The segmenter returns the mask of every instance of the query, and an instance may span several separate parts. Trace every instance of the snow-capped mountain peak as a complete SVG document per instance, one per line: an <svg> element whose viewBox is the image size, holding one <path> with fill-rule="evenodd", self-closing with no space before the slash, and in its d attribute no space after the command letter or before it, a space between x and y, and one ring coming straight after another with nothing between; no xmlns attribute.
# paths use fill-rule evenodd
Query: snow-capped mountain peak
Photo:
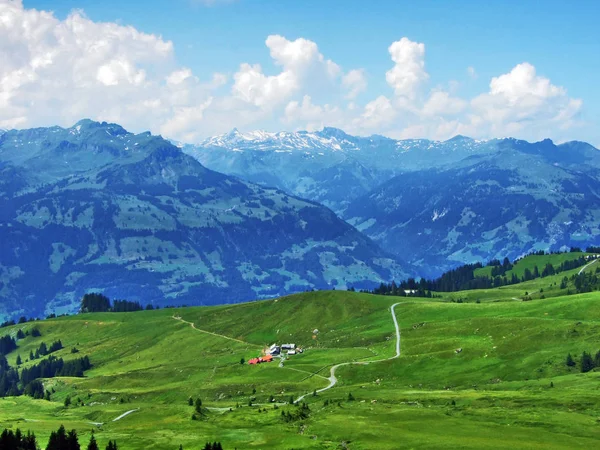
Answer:
<svg viewBox="0 0 600 450"><path fill-rule="evenodd" d="M288 132L284 131L275 133L262 130L242 132L235 128L228 133L208 138L199 144L200 147L216 147L238 151L249 150L271 150L289 152L297 150L308 152L315 150L330 150L337 151L342 149L342 142L335 136L330 136L324 135L320 132L309 132L305 131L293 132Z"/></svg>
<svg viewBox="0 0 600 450"><path fill-rule="evenodd" d="M411 139L397 140L383 136L377 135L366 137L352 136L340 129L325 126L321 131L271 132L261 130L240 132L236 127L227 133L211 137L194 146L198 148L218 148L237 152L252 151L268 151L281 153L296 152L315 154L344 151L348 151L355 155L357 151L363 152L375 149L387 149L393 153L404 153L417 150L424 151L458 151L464 153L470 153L478 150L488 142L473 139L469 137L458 135L445 141L436 141L425 139Z"/></svg>

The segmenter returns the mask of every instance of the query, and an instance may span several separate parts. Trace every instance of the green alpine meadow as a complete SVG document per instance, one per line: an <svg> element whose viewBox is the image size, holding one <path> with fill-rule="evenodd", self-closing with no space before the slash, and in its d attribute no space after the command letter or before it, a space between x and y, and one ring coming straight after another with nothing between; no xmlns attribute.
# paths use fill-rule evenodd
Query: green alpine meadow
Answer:
<svg viewBox="0 0 600 450"><path fill-rule="evenodd" d="M79 377L55 377L42 380L50 398L35 399L25 395L1 398L0 421L4 427L31 430L42 442L63 423L77 430L85 443L92 432L101 445L113 439L125 449L200 448L207 442L218 441L225 448L457 448L574 448L594 445L600 437L598 375L594 368L600 364L600 310L597 292L575 294L576 277L595 274L595 259L580 276L580 268L495 289L432 293L432 299L341 291L318 291L235 305L171 308L125 312L93 312L26 322L0 328L2 336L25 335L7 356L8 365L22 372L38 363L27 356L42 344L61 340L62 348L50 354L67 362L87 355L92 366ZM304 352L256 365L246 363L251 359L265 354L271 344L292 342ZM541 259L535 255L519 261L514 268L533 266ZM564 254L542 258L557 267L566 260ZM586 354L591 355L592 369L584 368ZM572 261L583 254L568 253ZM527 291L532 300L522 301Z"/></svg>
<svg viewBox="0 0 600 450"><path fill-rule="evenodd" d="M0 0L0 450L588 450L600 448L600 63L600 2L594 0L527 2L516 0L407 1L315 0Z"/></svg>

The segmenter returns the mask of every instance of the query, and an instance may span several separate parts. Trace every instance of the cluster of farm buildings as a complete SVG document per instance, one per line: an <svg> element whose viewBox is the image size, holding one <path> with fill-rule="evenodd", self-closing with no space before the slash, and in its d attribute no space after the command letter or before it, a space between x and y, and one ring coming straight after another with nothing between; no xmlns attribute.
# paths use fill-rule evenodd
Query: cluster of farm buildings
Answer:
<svg viewBox="0 0 600 450"><path fill-rule="evenodd" d="M293 344L282 344L281 346L276 344L271 345L268 350L265 351L265 355L255 358L251 358L248 362L248 364L253 365L273 361L274 357L278 357L282 358L282 353L284 352L288 355L294 355L298 353L303 353L303 349L299 347L292 343Z"/></svg>

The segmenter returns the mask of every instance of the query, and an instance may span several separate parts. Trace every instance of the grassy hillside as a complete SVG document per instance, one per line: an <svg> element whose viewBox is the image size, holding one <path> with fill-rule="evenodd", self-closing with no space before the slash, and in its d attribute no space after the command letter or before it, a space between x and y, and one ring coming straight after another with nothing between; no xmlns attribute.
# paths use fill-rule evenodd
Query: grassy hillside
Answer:
<svg viewBox="0 0 600 450"><path fill-rule="evenodd" d="M566 253L562 253L542 255L529 255L517 261L514 265L513 269L506 272L506 275L509 279L514 273L519 279L522 278L526 269L533 271L535 266L537 266L540 273L547 264L551 264L557 269L563 262L576 260L582 256L591 256L591 253L579 252L568 252ZM475 270L475 276L491 276L492 266L486 266Z"/></svg>
<svg viewBox="0 0 600 450"><path fill-rule="evenodd" d="M89 355L94 367L82 378L60 378L45 380L45 388L56 390L50 401L22 397L0 399L0 426L35 430L44 446L49 432L61 424L78 429L85 443L94 428L101 447L115 437L122 449L196 449L208 441L220 440L225 448L359 448L578 448L597 444L600 434L597 420L600 415L600 372L579 373L579 367L569 368L563 363L569 351L578 362L582 351L600 351L600 296L595 293L519 302L497 288L495 301L452 303L447 297L432 300L396 298L338 291L306 293L274 300L215 307L170 309L129 313L85 314L19 325L0 330L0 336L37 327L43 336L19 340L19 349L7 356L13 366L19 353L23 359L42 342L61 339L65 348L55 354L66 359ZM402 332L401 357L390 361L340 367L337 371L338 385L316 396L306 397L311 413L308 419L286 422L281 419L281 411L297 411L297 407L282 404L290 399L328 385L329 368L338 362L379 360L394 355L395 333L389 306L398 302L396 313ZM242 365L240 359L259 355L263 347L274 342L293 342L306 348L306 352L280 364ZM189 397L201 397L206 408L203 420L191 420L193 408L186 404ZM136 411L114 423L115 418L132 409ZM74 400L69 408L62 405L68 395ZM267 401L274 396L278 409ZM510 287L524 292L524 285Z"/></svg>

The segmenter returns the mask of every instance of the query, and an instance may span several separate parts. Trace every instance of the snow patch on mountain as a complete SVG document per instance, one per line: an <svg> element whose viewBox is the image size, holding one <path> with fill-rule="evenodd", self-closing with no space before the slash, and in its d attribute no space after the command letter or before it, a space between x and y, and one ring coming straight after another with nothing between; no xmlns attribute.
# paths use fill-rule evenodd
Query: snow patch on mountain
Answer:
<svg viewBox="0 0 600 450"><path fill-rule="evenodd" d="M250 150L277 151L284 151L326 149L333 151L337 151L342 150L342 146L336 137L325 137L315 133L303 131L299 132L269 132L260 130L247 132L241 132L235 128L228 133L208 138L198 145L200 147L216 147L238 151Z"/></svg>
<svg viewBox="0 0 600 450"><path fill-rule="evenodd" d="M441 211L439 211L436 209L433 211L432 222L434 222L439 219L443 217L448 213L448 209L446 208L445 208Z"/></svg>
<svg viewBox="0 0 600 450"><path fill-rule="evenodd" d="M261 130L241 132L236 128L227 133L210 137L199 143L191 146L198 148L215 148L226 149L237 152L252 151L272 151L281 152L302 150L311 154L325 151L336 152L348 152L366 151L383 147L394 149L396 153L403 153L414 150L428 151L463 152L475 152L490 142L486 140L477 140L460 135L445 141L436 141L424 139L413 139L397 140L378 135L374 135L367 137L352 136L339 129L326 127L322 131L311 132L307 131L289 132L285 131L275 132L269 132ZM172 141L176 145L181 148L184 144Z"/></svg>

